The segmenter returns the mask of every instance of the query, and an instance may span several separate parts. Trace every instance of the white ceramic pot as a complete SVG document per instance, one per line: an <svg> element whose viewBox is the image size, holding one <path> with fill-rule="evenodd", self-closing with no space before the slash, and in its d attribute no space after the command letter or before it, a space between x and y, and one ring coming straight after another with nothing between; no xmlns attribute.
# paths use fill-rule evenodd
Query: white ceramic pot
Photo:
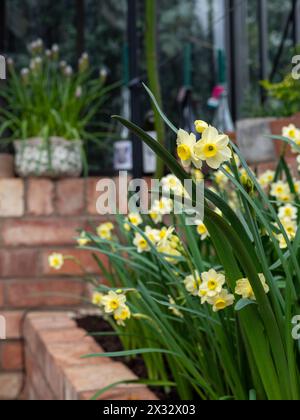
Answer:
<svg viewBox="0 0 300 420"><path fill-rule="evenodd" d="M82 172L82 141L70 141L57 137L51 137L47 142L41 138L31 138L27 140L15 140L14 145L16 151L15 164L16 173L21 177L48 177L52 178L73 177L79 177Z"/></svg>

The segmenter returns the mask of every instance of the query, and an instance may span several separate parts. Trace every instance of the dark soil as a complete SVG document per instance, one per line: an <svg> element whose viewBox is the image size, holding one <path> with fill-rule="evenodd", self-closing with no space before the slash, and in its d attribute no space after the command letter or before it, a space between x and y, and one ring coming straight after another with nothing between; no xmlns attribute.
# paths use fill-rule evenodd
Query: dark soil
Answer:
<svg viewBox="0 0 300 420"><path fill-rule="evenodd" d="M77 325L81 328L85 330L90 334L99 332L103 333L108 332L113 332L112 328L105 320L100 317L94 316L87 316L89 317L81 318L77 319ZM147 371L142 357L126 358L122 357L120 358L114 358L115 361L119 361L123 363L130 369L141 379L147 379ZM107 352L115 352L123 350L122 344L120 340L117 336L102 336L100 337L93 337L98 344ZM173 401L177 401L180 399L177 393L174 389L169 393L165 393L163 389L159 388L149 387L155 394L160 400Z"/></svg>

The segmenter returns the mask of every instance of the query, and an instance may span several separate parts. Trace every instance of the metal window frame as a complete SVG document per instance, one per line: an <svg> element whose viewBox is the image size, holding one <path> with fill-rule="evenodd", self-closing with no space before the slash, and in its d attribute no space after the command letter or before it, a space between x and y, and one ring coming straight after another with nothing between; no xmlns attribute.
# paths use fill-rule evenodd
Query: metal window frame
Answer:
<svg viewBox="0 0 300 420"><path fill-rule="evenodd" d="M247 33L247 0L225 0L226 22L226 34L227 40L226 44L227 48L228 66L229 90L231 93L231 103L232 113L234 120L238 120L241 115L241 109L250 84L249 69L248 65L249 55Z"/></svg>
<svg viewBox="0 0 300 420"><path fill-rule="evenodd" d="M6 37L6 0L0 0L0 53L5 51Z"/></svg>
<svg viewBox="0 0 300 420"><path fill-rule="evenodd" d="M140 70L139 59L139 53L140 47L137 23L138 17L138 0L127 0L127 36L129 52L129 72L131 104L131 119L135 124L140 125L142 120L141 107L141 83L139 79ZM134 135L132 135L133 153L133 178L141 178L143 174L143 146L141 140Z"/></svg>
<svg viewBox="0 0 300 420"><path fill-rule="evenodd" d="M268 3L267 5L268 0L257 0L257 8L259 28L259 56L260 72L259 77L260 75L260 80L264 80L268 79L269 75L269 47L268 36L269 32L268 19ZM261 88L261 102L264 103L266 99L265 89Z"/></svg>
<svg viewBox="0 0 300 420"><path fill-rule="evenodd" d="M300 43L300 0L293 0L295 4L293 5L294 9L293 23L294 27L293 33L294 43L295 45L299 45Z"/></svg>

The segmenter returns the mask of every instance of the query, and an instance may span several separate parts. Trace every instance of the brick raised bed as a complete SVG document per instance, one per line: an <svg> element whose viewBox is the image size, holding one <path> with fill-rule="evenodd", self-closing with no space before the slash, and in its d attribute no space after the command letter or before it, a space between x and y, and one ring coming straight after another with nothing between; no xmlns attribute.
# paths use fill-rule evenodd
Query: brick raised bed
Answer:
<svg viewBox="0 0 300 420"><path fill-rule="evenodd" d="M55 181L44 179L31 179L25 180L14 178L0 178L0 315L5 316L7 323L7 341L0 341L0 399L15 398L22 381L22 373L24 369L22 333L22 320L26 311L77 307L82 303L81 298L87 295L87 287L82 281L82 272L74 262L68 261L60 272L48 269L48 257L54 250L80 259L89 273L97 275L102 280L96 263L88 253L74 249L77 228L87 228L91 225L95 225L108 218L97 215L96 202L99 195L95 189L99 178L77 179L67 179Z"/></svg>
<svg viewBox="0 0 300 420"><path fill-rule="evenodd" d="M102 349L92 338L87 336L85 331L77 327L75 322L72 318L75 314L63 312L56 313L35 313L27 316L25 324L26 375L26 385L25 398L31 400L89 400L99 390L113 383L125 380L133 380L138 379L124 364L105 358L81 359L81 356L92 353L103 353ZM110 400L156 400L156 396L146 387L142 385L121 385L101 395L101 399Z"/></svg>

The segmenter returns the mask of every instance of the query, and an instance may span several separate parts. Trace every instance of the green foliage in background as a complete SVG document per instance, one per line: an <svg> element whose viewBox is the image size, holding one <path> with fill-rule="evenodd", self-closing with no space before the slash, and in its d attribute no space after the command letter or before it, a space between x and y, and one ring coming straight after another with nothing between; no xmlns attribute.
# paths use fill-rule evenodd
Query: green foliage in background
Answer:
<svg viewBox="0 0 300 420"><path fill-rule="evenodd" d="M273 83L266 81L260 82L270 98L277 102L273 105L277 112L277 116L280 113L281 116L286 116L288 117L293 115L300 111L300 81L293 78L291 74L288 74L284 79L284 80L278 83Z"/></svg>

